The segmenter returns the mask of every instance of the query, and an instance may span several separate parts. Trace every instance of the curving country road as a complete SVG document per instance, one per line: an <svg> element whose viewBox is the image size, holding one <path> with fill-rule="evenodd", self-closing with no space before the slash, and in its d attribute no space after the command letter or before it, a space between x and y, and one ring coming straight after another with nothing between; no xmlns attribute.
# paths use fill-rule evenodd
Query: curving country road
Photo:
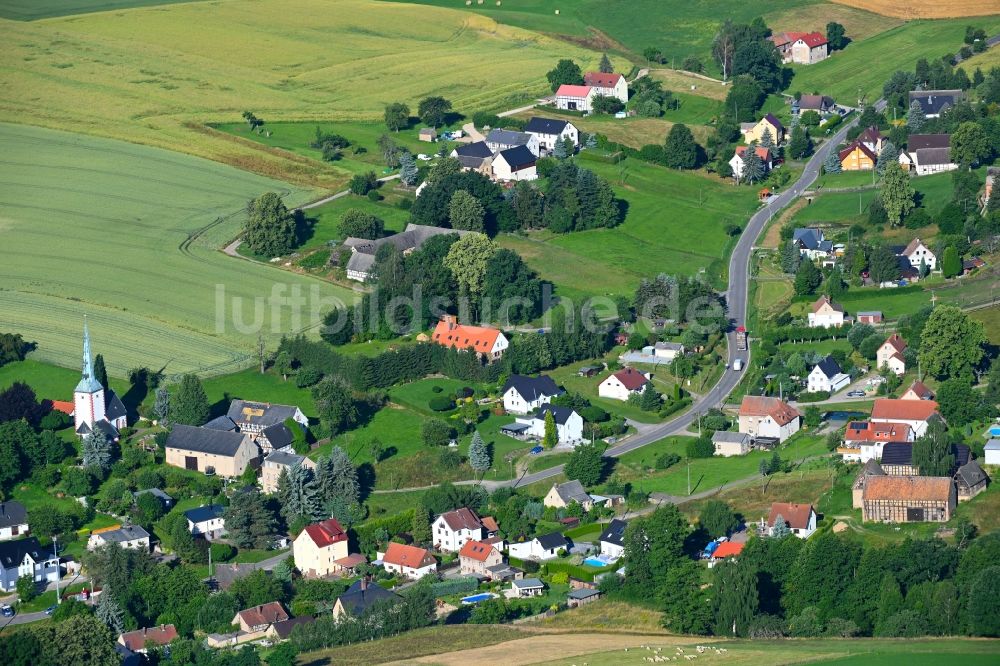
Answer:
<svg viewBox="0 0 1000 666"><path fill-rule="evenodd" d="M728 289L725 293L730 318L741 326L746 320L748 302L749 264L753 247L772 215L788 205L812 184L819 177L821 167L828 155L844 138L857 119L857 114L835 134L825 141L808 162L800 178L751 217L730 257ZM683 415L655 427L607 450L605 456L616 457L671 435L683 432L707 410L721 405L741 380L742 373L727 369L720 380ZM521 486L551 478L562 472L564 466L560 465L522 476L512 481L483 483L486 487ZM729 369L737 358L747 367L749 359L749 351L737 351L734 330L727 333ZM878 111L883 109L886 102L880 100L874 105Z"/></svg>

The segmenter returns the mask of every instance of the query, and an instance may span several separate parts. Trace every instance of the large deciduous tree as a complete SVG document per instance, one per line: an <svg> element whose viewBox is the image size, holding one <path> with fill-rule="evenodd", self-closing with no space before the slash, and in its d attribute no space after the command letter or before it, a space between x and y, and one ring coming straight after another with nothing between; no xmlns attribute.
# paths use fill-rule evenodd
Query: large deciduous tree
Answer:
<svg viewBox="0 0 1000 666"><path fill-rule="evenodd" d="M444 260L444 265L450 269L463 293L472 296L477 296L482 291L489 261L497 251L497 247L486 235L479 233L471 233L463 236L451 246Z"/></svg>
<svg viewBox="0 0 1000 666"><path fill-rule="evenodd" d="M920 474L924 476L949 476L955 461L950 440L945 425L938 420L930 424L925 434L915 440L912 449L912 464L920 470Z"/></svg>
<svg viewBox="0 0 1000 666"><path fill-rule="evenodd" d="M410 108L404 103L396 102L386 106L384 112L384 120L386 125L389 130L397 132L402 129L406 128L409 124Z"/></svg>
<svg viewBox="0 0 1000 666"><path fill-rule="evenodd" d="M287 253L296 245L296 218L287 208L277 193L268 192L248 202L246 209L247 219L244 228L244 240L251 251L258 255L270 257L279 256Z"/></svg>
<svg viewBox="0 0 1000 666"><path fill-rule="evenodd" d="M721 636L746 636L751 622L756 617L759 607L756 570L748 564L729 561L716 567L714 573L714 589L713 606L715 619L714 634Z"/></svg>
<svg viewBox="0 0 1000 666"><path fill-rule="evenodd" d="M582 72L580 68L576 63L569 59L560 59L553 70L551 70L545 75L554 93L561 85L582 85L584 81Z"/></svg>
<svg viewBox="0 0 1000 666"><path fill-rule="evenodd" d="M739 521L732 509L726 502L719 500L711 500L702 507L699 516L699 522L711 538L726 536L739 525Z"/></svg>
<svg viewBox="0 0 1000 666"><path fill-rule="evenodd" d="M966 313L954 306L941 305L935 308L928 319L922 330L919 357L923 371L940 379L963 376L971 377L973 370L981 361L984 355L984 346L986 339L982 323L972 320Z"/></svg>
<svg viewBox="0 0 1000 666"><path fill-rule="evenodd" d="M992 153L990 139L980 123L970 121L961 123L951 136L950 142L951 148L951 160L967 168L980 163L989 158Z"/></svg>
<svg viewBox="0 0 1000 666"><path fill-rule="evenodd" d="M452 110L452 105L450 101L440 96L433 96L422 99L418 106L418 115L425 124L431 127L437 127L443 124L447 115Z"/></svg>
<svg viewBox="0 0 1000 666"><path fill-rule="evenodd" d="M484 228L485 210L479 200L467 191L461 189L454 192L449 203L449 221L452 228L460 230L483 232Z"/></svg>
<svg viewBox="0 0 1000 666"><path fill-rule="evenodd" d="M358 409L352 394L348 387L336 378L329 377L324 379L312 388L311 392L315 401L320 420L331 436L338 434L348 429L358 422Z"/></svg>
<svg viewBox="0 0 1000 666"><path fill-rule="evenodd" d="M898 226L906 215L914 208L914 191L908 175L896 160L886 164L880 181L879 198L885 210L889 223L894 226Z"/></svg>
<svg viewBox="0 0 1000 666"><path fill-rule="evenodd" d="M602 451L600 446L596 444L581 444L574 449L564 468L564 472L568 478L578 480L585 486L592 486L598 484L602 479L605 467Z"/></svg>
<svg viewBox="0 0 1000 666"><path fill-rule="evenodd" d="M384 221L372 214L357 208L350 208L342 215L339 227L342 236L360 238L372 240L380 238L384 232Z"/></svg>

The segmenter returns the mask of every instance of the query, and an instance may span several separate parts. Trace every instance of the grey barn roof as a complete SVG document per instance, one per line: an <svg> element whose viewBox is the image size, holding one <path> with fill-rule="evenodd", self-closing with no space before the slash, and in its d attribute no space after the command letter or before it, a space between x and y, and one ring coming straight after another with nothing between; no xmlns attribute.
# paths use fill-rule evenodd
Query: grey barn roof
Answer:
<svg viewBox="0 0 1000 666"><path fill-rule="evenodd" d="M950 148L950 134L912 134L908 137L907 144L908 150L913 151L925 148Z"/></svg>
<svg viewBox="0 0 1000 666"><path fill-rule="evenodd" d="M273 448L282 448L291 445L294 440L294 433L283 423L279 423L268 427L263 430L263 434Z"/></svg>
<svg viewBox="0 0 1000 666"><path fill-rule="evenodd" d="M807 250L819 250L828 252L832 250L832 241L824 240L822 231L814 228L798 228L793 231L793 241L798 243Z"/></svg>
<svg viewBox="0 0 1000 666"><path fill-rule="evenodd" d="M525 127L525 132L530 133L553 135L557 135L563 132L569 122L565 120L560 120L541 117L532 117Z"/></svg>
<svg viewBox="0 0 1000 666"><path fill-rule="evenodd" d="M202 427L214 430L225 431L235 431L237 427L234 421L228 415L222 415L211 420L203 425Z"/></svg>
<svg viewBox="0 0 1000 666"><path fill-rule="evenodd" d="M239 400L233 400L226 415L236 423L251 423L265 427L283 422L287 419L295 416L297 406ZM252 415L244 413L244 410L262 411L262 415Z"/></svg>
<svg viewBox="0 0 1000 666"><path fill-rule="evenodd" d="M372 266L379 247L387 243L394 245L398 249L402 251L420 248L429 238L440 235L451 234L464 235L472 232L464 230L460 230L409 223L403 232L391 235L384 238L373 240L351 238L345 239L343 244L352 248L353 252L347 265L348 271L370 272Z"/></svg>
<svg viewBox="0 0 1000 666"><path fill-rule="evenodd" d="M926 115L937 115L951 107L964 98L963 91L957 90L935 90L913 91L909 92L909 98L910 102L917 101Z"/></svg>
<svg viewBox="0 0 1000 666"><path fill-rule="evenodd" d="M747 433L724 431L719 431L713 432L712 441L715 442L721 442L742 444L746 442L750 439L750 435Z"/></svg>
<svg viewBox="0 0 1000 666"><path fill-rule="evenodd" d="M489 132L485 139L487 144L495 144L505 146L522 146L527 144L531 139L531 135L525 132L500 129L494 129Z"/></svg>
<svg viewBox="0 0 1000 666"><path fill-rule="evenodd" d="M143 538L149 538L150 534L140 526L134 525L121 527L121 528L100 533L101 538L106 541L120 543Z"/></svg>
<svg viewBox="0 0 1000 666"><path fill-rule="evenodd" d="M985 472L975 459L970 461L959 467L956 474L967 486L972 487L979 483L988 479Z"/></svg>
<svg viewBox="0 0 1000 666"><path fill-rule="evenodd" d="M589 502L591 498L584 488L580 481L574 479L561 484L556 484L555 487L557 493L564 503L568 504L574 501L582 503Z"/></svg>
<svg viewBox="0 0 1000 666"><path fill-rule="evenodd" d="M919 166L936 165L946 165L951 163L950 148L924 148L916 151L916 161Z"/></svg>
<svg viewBox="0 0 1000 666"><path fill-rule="evenodd" d="M109 389L105 391L105 418L110 421L117 420L118 418L127 417L127 411L122 401L113 390Z"/></svg>
<svg viewBox="0 0 1000 666"><path fill-rule="evenodd" d="M502 393L506 393L509 389L513 387L521 397L528 401L533 401L543 396L555 396L562 393L558 386L552 378L547 375L540 375L537 377L513 374L509 378L503 388Z"/></svg>
<svg viewBox="0 0 1000 666"><path fill-rule="evenodd" d="M302 463L305 459L305 457L294 453L276 450L270 453L265 459L265 463L269 462L283 465L292 466Z"/></svg>
<svg viewBox="0 0 1000 666"><path fill-rule="evenodd" d="M232 456L237 452L247 435L236 432L229 432L178 424L172 427L167 439L165 447L216 455Z"/></svg>
<svg viewBox="0 0 1000 666"><path fill-rule="evenodd" d="M454 149L457 156L463 156L483 158L492 157L493 152L484 141L478 141L476 142L460 145Z"/></svg>

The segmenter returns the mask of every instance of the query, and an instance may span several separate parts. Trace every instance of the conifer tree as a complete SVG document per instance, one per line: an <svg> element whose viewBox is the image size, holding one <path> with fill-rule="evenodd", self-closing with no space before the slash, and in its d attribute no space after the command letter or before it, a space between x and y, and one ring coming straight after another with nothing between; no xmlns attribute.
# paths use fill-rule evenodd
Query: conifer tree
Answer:
<svg viewBox="0 0 1000 666"><path fill-rule="evenodd" d="M344 450L338 446L334 446L328 457L322 457L317 461L316 478L322 502L328 502L334 499L339 499L348 504L358 503L360 496L360 487L357 470Z"/></svg>
<svg viewBox="0 0 1000 666"><path fill-rule="evenodd" d="M552 411L548 409L545 413L544 422L544 433L542 441L542 446L547 449L551 449L555 447L558 442L557 428Z"/></svg>
<svg viewBox="0 0 1000 666"><path fill-rule="evenodd" d="M170 408L171 420L176 423L197 426L203 425L208 419L210 414L210 408L207 396L198 377L192 374L187 374L182 377L180 385L172 398Z"/></svg>
<svg viewBox="0 0 1000 666"><path fill-rule="evenodd" d="M606 53L603 53L599 65L599 71L602 73L613 73L614 69L612 64Z"/></svg>
<svg viewBox="0 0 1000 666"><path fill-rule="evenodd" d="M469 452L469 459L471 467L478 472L486 472L491 466L491 461L488 448L482 437L477 430L473 435L470 445Z"/></svg>
<svg viewBox="0 0 1000 666"><path fill-rule="evenodd" d="M170 395L168 389L164 387L157 387L155 394L155 398L153 411L161 425L166 425L169 419L170 407Z"/></svg>
<svg viewBox="0 0 1000 666"><path fill-rule="evenodd" d="M783 538L791 533L786 521L780 514L775 517L774 525L771 530L771 536L774 538Z"/></svg>
<svg viewBox="0 0 1000 666"><path fill-rule="evenodd" d="M428 510L423 506L418 504L415 508L411 528L411 537L416 544L427 544L431 542L432 538L432 533Z"/></svg>
<svg viewBox="0 0 1000 666"><path fill-rule="evenodd" d="M715 595L714 599L715 613L715 624L714 633L719 636L745 636L750 622L757 615L759 604L756 571L748 565L731 562L724 562L715 568Z"/></svg>
<svg viewBox="0 0 1000 666"><path fill-rule="evenodd" d="M124 612L112 594L109 588L105 587L101 593L101 597L96 609L96 615L111 631L116 636L124 632L125 625L124 620Z"/></svg>
<svg viewBox="0 0 1000 666"><path fill-rule="evenodd" d="M93 431L83 438L81 449L83 464L86 467L94 467L103 471L108 469L111 465L112 456L111 447L111 443L106 433L99 428L95 427Z"/></svg>
<svg viewBox="0 0 1000 666"><path fill-rule="evenodd" d="M926 121L925 115L919 101L913 100L910 104L907 119L907 128L911 134L919 133Z"/></svg>
<svg viewBox="0 0 1000 666"><path fill-rule="evenodd" d="M104 359L102 354L97 354L94 359L94 377L106 390L109 386L108 377Z"/></svg>
<svg viewBox="0 0 1000 666"><path fill-rule="evenodd" d="M278 489L277 493L281 503L281 512L287 524L291 525L301 519L308 521L320 520L325 517L321 494L311 469L301 464L297 464L282 471L278 481Z"/></svg>
<svg viewBox="0 0 1000 666"><path fill-rule="evenodd" d="M842 172L842 166L837 151L831 149L824 162L824 169L826 173L836 174Z"/></svg>
<svg viewBox="0 0 1000 666"><path fill-rule="evenodd" d="M408 152L404 152L399 156L400 166L400 180L402 184L408 187L412 187L416 183L418 176L418 169L412 155Z"/></svg>

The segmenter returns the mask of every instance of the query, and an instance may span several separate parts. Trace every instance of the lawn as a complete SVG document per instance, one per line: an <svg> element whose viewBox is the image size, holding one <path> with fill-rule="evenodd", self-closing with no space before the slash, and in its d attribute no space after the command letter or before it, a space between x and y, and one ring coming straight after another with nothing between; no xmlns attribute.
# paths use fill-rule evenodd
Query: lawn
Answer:
<svg viewBox="0 0 1000 666"><path fill-rule="evenodd" d="M1000 345L1000 307L995 306L993 307L976 310L970 313L970 317L975 320L983 323L985 332L990 342L995 345Z"/></svg>
<svg viewBox="0 0 1000 666"><path fill-rule="evenodd" d="M931 293L923 290L911 290L882 289L871 287L850 290L838 300L851 315L859 311L880 310L887 319L895 319L903 315L915 312L923 307L931 304ZM805 317L811 305L811 300L793 303L788 311L794 316Z"/></svg>
<svg viewBox="0 0 1000 666"><path fill-rule="evenodd" d="M818 192L807 205L799 209L793 217L794 224L799 225L821 222L841 222L847 224L858 222L867 222L868 209L878 190L869 188L858 192ZM932 217L938 213L951 198L953 189L950 172L912 178L911 185L919 194L927 211ZM825 186L830 187L855 187L860 184L871 185L871 171L862 174L848 173L823 175ZM980 169L979 176L985 180L985 171ZM845 179L843 182L836 179Z"/></svg>
<svg viewBox="0 0 1000 666"><path fill-rule="evenodd" d="M206 379L203 384L212 408L213 417L226 413L232 400L239 399L298 406L306 416L314 420L318 417L310 388L300 388L295 385L294 376L284 381L281 376L270 372L261 375L258 368L253 367L235 373Z"/></svg>
<svg viewBox="0 0 1000 666"><path fill-rule="evenodd" d="M422 153L433 154L445 147L449 153L452 146L449 142L430 143L418 141L418 131L421 126L419 120L414 118L410 128L399 132L389 132L382 121L304 122L267 122L264 127L266 134L251 131L246 122L216 123L211 126L215 129L257 143L272 149L287 151L322 163L322 151L309 146L314 141L317 126L324 134L337 134L347 139L351 145L342 151L342 158L328 164L354 174L372 171L382 175L385 165L377 141L384 134L388 134L396 145L407 150L414 155Z"/></svg>
<svg viewBox="0 0 1000 666"><path fill-rule="evenodd" d="M682 497L688 494L688 464L683 461L665 470L652 470L653 462L659 453L673 452L684 457L687 438L670 437L621 456L613 472L622 482L631 482L636 489L645 492L661 492ZM743 456L727 458L716 457L690 460L690 487L693 494L742 480L758 474L760 461L771 457L769 452L755 451ZM795 463L806 458L826 453L824 439L804 432L783 445L777 450L783 460Z"/></svg>
<svg viewBox="0 0 1000 666"><path fill-rule="evenodd" d="M789 474L780 474L770 477L766 486L757 483L723 491L710 499L725 501L749 523L758 519L767 513L771 503L776 501L817 504L820 498L832 485L832 469L799 469ZM683 504L682 508L689 517L695 518L708 500L700 500Z"/></svg>
<svg viewBox="0 0 1000 666"><path fill-rule="evenodd" d="M26 383L33 389L38 399L63 400L72 401L74 388L80 379L80 371L37 361L29 358L24 361L10 363L0 367L0 390L4 389L16 382ZM117 391L120 396L124 396L128 389L128 384L113 377L110 380L111 388Z"/></svg>
<svg viewBox="0 0 1000 666"><path fill-rule="evenodd" d="M0 18L22 21L29 21L70 15L104 11L110 11L194 1L199 0L0 0Z"/></svg>
<svg viewBox="0 0 1000 666"><path fill-rule="evenodd" d="M788 91L818 92L831 96L839 102L853 106L857 104L859 90L869 104L880 98L883 84L897 70L912 71L917 59L923 57L929 61L947 54L955 54L962 45L965 27L970 23L965 19L931 21L919 20L906 23L849 45L845 51L835 53L828 59L812 65L793 65L794 77ZM1000 30L1000 15L976 20L976 25L986 30L991 35Z"/></svg>
<svg viewBox="0 0 1000 666"><path fill-rule="evenodd" d="M557 383L569 392L581 394L595 405L603 409L613 416L630 418L643 423L657 423L660 419L656 413L644 411L623 401L600 397L598 393L598 386L611 372L603 372L591 377L582 377L578 375L579 368L593 363L587 363L558 368L548 373ZM657 390L668 395L672 392L674 382L665 366L656 370L646 367L644 370L653 372L653 383ZM614 359L618 355L612 351L607 360Z"/></svg>
<svg viewBox="0 0 1000 666"><path fill-rule="evenodd" d="M6 211L0 235L7 273L0 299L5 327L39 344L31 358L72 368L79 368L83 317L88 314L94 353L103 353L110 373L120 378L137 365L163 370L168 376L193 371L208 375L233 371L250 364L260 327L270 346L310 324L307 311L297 325L280 299L293 288L308 299L336 297L353 301L352 292L306 277L226 257L216 250L240 231L245 201L268 190L282 192L291 203L301 199L305 193L285 184L197 158L143 146L31 127L0 124L0 141L5 149L0 161L0 207Z"/></svg>
<svg viewBox="0 0 1000 666"><path fill-rule="evenodd" d="M575 297L588 294L632 294L640 279L666 272L678 275L693 275L704 270L710 279L716 281L723 275L731 241L724 231L727 224L744 225L748 216L758 207L752 188L736 188L728 182L706 174L675 171L629 158L615 166L587 160L579 163L610 180L618 196L627 202L628 209L625 221L615 229L600 229L556 235L501 236L500 245L516 250L543 278L554 282L562 296Z"/></svg>
<svg viewBox="0 0 1000 666"><path fill-rule="evenodd" d="M398 203L404 199L412 200L412 195L397 189L395 184L391 182L382 186L380 192L384 198L380 201L374 202L365 197L349 195L338 198L315 208L308 209L305 213L308 224L307 236L300 249L304 251L323 247L331 240L340 239L344 236L339 231L340 222L345 212L351 209L358 209L382 219L385 223L386 233L404 231L410 217L410 212L399 207Z"/></svg>
<svg viewBox="0 0 1000 666"><path fill-rule="evenodd" d="M649 75L653 78L662 82L664 89L675 91L683 91L687 94L706 98L711 100L720 101L724 100L728 90L723 82L719 81L713 82L688 74L682 70L666 69L652 69Z"/></svg>
<svg viewBox="0 0 1000 666"><path fill-rule="evenodd" d="M205 157L267 175L330 189L343 185L351 171L285 152L277 154L208 127L204 123L239 123L241 111L250 110L265 121L381 120L385 104L402 100L415 111L420 99L431 94L447 96L457 111L468 113L483 108L510 107L549 90L544 75L560 57L573 57L588 67L596 65L599 55L539 34L496 23L490 19L448 9L400 5L366 0L340 0L332 12L327 0L257 0L251 7L243 2L174 4L146 11L97 13L30 23L3 23L4 50L0 51L0 84L6 92L0 104L0 119L144 143Z"/></svg>

